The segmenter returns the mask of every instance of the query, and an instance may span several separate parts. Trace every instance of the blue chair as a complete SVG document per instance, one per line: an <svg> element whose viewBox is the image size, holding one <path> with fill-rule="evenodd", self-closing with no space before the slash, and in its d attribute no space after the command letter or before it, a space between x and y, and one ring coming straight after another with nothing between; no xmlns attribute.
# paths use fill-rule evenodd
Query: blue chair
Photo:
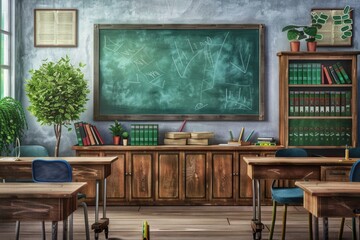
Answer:
<svg viewBox="0 0 360 240"><path fill-rule="evenodd" d="M32 173L33 181L41 183L44 182L72 182L72 169L70 165L67 161L63 160L48 160L36 159L32 161ZM79 201L83 207L84 211L85 226L86 238L88 240L90 239L89 227L87 206L85 202L83 201L86 197L86 195L79 193L77 197ZM69 230L72 235L73 229L73 216L71 213L70 220L70 225ZM19 220L16 225L16 239L18 239L20 226ZM42 221L42 227L43 239L45 239L45 225Z"/></svg>
<svg viewBox="0 0 360 240"><path fill-rule="evenodd" d="M349 181L352 182L360 182L360 160L357 160L352 166L351 171L350 169ZM355 158L360 157L360 148L352 148L350 149L349 150L349 157L351 158ZM356 239L356 221L354 216L352 219L352 239ZM339 234L339 239L342 239L343 232L344 226L345 218L342 218L341 223ZM355 209L353 210L355 214L359 215L360 211L360 209Z"/></svg>
<svg viewBox="0 0 360 240"><path fill-rule="evenodd" d="M271 189L273 204L272 216L272 220L269 237L269 240L273 240L273 236L276 218L276 210L278 204L283 204L284 208L282 228L282 239L285 239L286 225L287 210L287 206L292 204L297 205L303 205L303 189L296 187L283 187L275 186L278 181L273 181ZM289 149L282 149L278 150L275 154L276 157L307 157L308 155L306 150L298 148L291 148ZM312 239L312 221L311 214L309 214L310 239Z"/></svg>

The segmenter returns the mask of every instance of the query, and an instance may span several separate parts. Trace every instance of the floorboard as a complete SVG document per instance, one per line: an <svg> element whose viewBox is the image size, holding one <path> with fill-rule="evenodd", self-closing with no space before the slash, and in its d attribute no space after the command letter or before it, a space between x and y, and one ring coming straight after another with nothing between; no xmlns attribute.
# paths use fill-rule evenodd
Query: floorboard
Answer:
<svg viewBox="0 0 360 240"><path fill-rule="evenodd" d="M141 232L143 220L147 220L150 225L150 235L152 240L219 240L223 239L230 240L234 239L241 240L252 240L252 231L250 227L250 220L252 217L252 208L241 206L148 206L140 207L132 206L120 207L111 206L107 208L107 217L110 218L109 235L110 239L117 240L137 240L141 239ZM301 207L288 207L288 214L286 239L297 240L301 240L308 239L308 216L306 211ZM30 240L41 239L41 224L38 222L22 222L20 239L25 240ZM85 238L82 209L78 209L74 215L74 240L81 240ZM9 240L15 239L15 222L1 222L2 230L0 234L0 239ZM263 239L268 239L268 235L271 221L271 206L262 207L262 218L265 225L263 232ZM339 227L340 219L330 219L329 222L330 239L337 239ZM278 207L277 222L274 235L274 239L279 239L281 234L282 207ZM351 240L351 220L347 218L344 233L344 240ZM89 206L89 211L90 223L94 222L94 208ZM51 239L50 230L50 223L46 223L47 233L47 239ZM62 223L59 223L59 239L62 239ZM102 232L99 239L103 240L106 238ZM91 231L91 238L94 239L94 235ZM322 227L320 223L320 232L322 231Z"/></svg>

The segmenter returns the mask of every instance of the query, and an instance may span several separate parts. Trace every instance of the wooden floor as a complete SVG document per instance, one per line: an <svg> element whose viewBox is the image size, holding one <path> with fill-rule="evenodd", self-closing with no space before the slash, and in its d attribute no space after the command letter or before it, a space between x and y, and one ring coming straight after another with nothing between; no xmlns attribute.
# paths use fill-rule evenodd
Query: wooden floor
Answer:
<svg viewBox="0 0 360 240"><path fill-rule="evenodd" d="M147 220L150 225L151 240L188 240L192 239L201 240L233 240L231 239L243 240L252 239L252 232L250 226L250 220L252 216L252 208L241 206L169 206L147 207L116 207L112 206L107 208L107 215L110 219L109 236L110 239L124 240L137 240L141 239L141 228L143 220ZM301 207L289 207L286 239L297 240L301 240L308 239L307 212ZM21 240L30 240L41 239L40 230L41 223L36 222L21 222ZM81 240L85 238L83 223L83 214L82 209L78 209L75 213L74 218L74 239ZM0 240L6 240L16 239L14 237L15 223L1 223ZM271 207L267 206L263 208L262 216L265 227L263 231L263 239L268 239L269 230L271 215ZM339 219L330 219L330 239L337 239L337 232L339 228ZM278 223L275 230L274 240L280 238L282 211L282 207L278 207ZM344 231L344 239L351 239L351 231L349 227L351 223L350 219L347 219ZM89 206L89 213L90 223L94 222L94 208ZM47 239L51 239L50 232L50 226L47 222ZM62 239L61 235L62 225L60 222L59 227L59 239ZM104 233L101 233L99 239L105 239ZM94 240L93 231L91 235Z"/></svg>

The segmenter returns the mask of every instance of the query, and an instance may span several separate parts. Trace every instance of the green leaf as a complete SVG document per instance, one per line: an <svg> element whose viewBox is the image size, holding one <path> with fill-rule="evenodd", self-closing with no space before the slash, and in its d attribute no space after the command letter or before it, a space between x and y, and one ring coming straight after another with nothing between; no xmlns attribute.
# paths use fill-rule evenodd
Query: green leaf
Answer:
<svg viewBox="0 0 360 240"><path fill-rule="evenodd" d="M345 6L344 11L343 9L344 14L348 14L350 11L350 6L346 5L348 6Z"/></svg>

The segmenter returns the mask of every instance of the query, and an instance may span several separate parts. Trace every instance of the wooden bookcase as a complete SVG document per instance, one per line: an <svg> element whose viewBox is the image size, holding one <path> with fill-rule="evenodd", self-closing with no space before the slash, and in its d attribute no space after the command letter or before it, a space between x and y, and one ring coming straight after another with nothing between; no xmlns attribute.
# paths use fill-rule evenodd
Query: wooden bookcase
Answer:
<svg viewBox="0 0 360 240"><path fill-rule="evenodd" d="M310 149L345 148L346 146L353 147L357 147L357 56L360 52L358 51L349 51L345 52L278 52L279 60L279 136L280 144L286 147L299 147ZM333 78L333 84L329 84L325 73L322 67L337 66L339 62L349 79L348 83L344 77L342 84L340 78L337 84Z"/></svg>

